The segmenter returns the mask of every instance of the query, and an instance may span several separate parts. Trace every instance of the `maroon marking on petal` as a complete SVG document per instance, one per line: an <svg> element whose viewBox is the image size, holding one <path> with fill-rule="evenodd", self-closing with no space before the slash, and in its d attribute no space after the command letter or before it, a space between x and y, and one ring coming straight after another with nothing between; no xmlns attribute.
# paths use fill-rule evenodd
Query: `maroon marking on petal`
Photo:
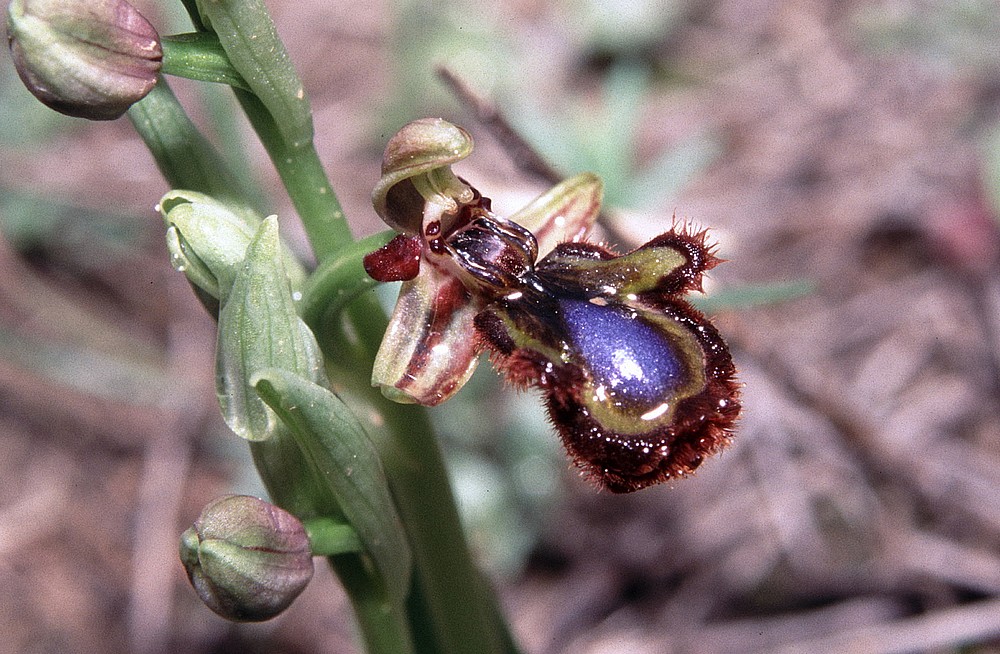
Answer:
<svg viewBox="0 0 1000 654"><path fill-rule="evenodd" d="M502 361L514 352L516 345L509 335L502 319L493 312L488 309L479 313L474 320L479 346L483 350L488 350L492 352L496 361Z"/></svg>
<svg viewBox="0 0 1000 654"><path fill-rule="evenodd" d="M363 264L366 271L372 278L380 282L406 281L415 278L419 272L421 248L421 242L419 237L400 234L384 246L364 257Z"/></svg>
<svg viewBox="0 0 1000 654"><path fill-rule="evenodd" d="M426 369L435 347L443 342L443 336L452 325L456 314L463 305L472 301L468 292L458 279L449 278L446 283L439 286L433 300L427 321L419 332L413 336L418 342L418 347L414 351L408 365L407 370L410 374L399 381L395 387L405 391L422 375L421 371ZM451 377L454 379L440 388L440 397L443 399L451 396L458 383L457 379L468 365L467 361L460 356L455 356L453 360L452 375L440 374L441 380ZM474 348L473 335L469 334L470 347ZM436 402L428 405L433 406Z"/></svg>

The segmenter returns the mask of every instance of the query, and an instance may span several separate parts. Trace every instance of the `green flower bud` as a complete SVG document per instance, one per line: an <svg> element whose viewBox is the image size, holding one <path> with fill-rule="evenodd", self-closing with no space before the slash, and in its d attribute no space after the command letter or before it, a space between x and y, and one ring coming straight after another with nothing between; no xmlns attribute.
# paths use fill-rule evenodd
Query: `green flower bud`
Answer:
<svg viewBox="0 0 1000 654"><path fill-rule="evenodd" d="M207 297L218 301L227 296L244 259L247 248L262 222L261 217L251 210L235 206L202 193L184 190L173 190L164 195L157 206L168 228L166 238L173 267L186 275L191 283ZM305 270L291 251L283 243L282 254L286 273L293 290L299 290L306 280Z"/></svg>
<svg viewBox="0 0 1000 654"><path fill-rule="evenodd" d="M248 496L229 495L220 498L207 505L198 520L181 537L180 556L192 585L206 605L222 617L235 621L262 621L274 617L287 608L306 586L313 575L312 556L308 536L300 521L293 515L260 499Z"/></svg>
<svg viewBox="0 0 1000 654"><path fill-rule="evenodd" d="M61 113L93 120L108 120L118 118L134 103L143 98L155 84L161 65L162 51L158 34L151 24L133 7L123 0L12 0L6 13L9 43L16 69L25 85L41 102Z"/></svg>
<svg viewBox="0 0 1000 654"><path fill-rule="evenodd" d="M260 223L260 218L251 212L236 210L228 204L201 193L175 190L167 193L157 206L168 227L167 240L173 267L188 276L192 284L218 300L229 291L250 242Z"/></svg>

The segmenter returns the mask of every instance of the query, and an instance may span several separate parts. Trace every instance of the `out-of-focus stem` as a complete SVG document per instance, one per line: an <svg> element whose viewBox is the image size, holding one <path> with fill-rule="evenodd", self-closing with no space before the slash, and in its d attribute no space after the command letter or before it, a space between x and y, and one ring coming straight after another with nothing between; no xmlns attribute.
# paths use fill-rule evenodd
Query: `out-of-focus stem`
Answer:
<svg viewBox="0 0 1000 654"><path fill-rule="evenodd" d="M145 98L130 107L127 114L131 122L151 152L161 172L171 187L202 192L221 200L229 200L242 205L250 195L244 185L231 171L223 159L211 144L200 132L190 119L165 80L161 78Z"/></svg>
<svg viewBox="0 0 1000 654"><path fill-rule="evenodd" d="M311 141L301 145L291 145L284 140L273 119L262 103L252 93L234 89L237 98L276 168L302 222L317 260L321 262L342 246L353 240L342 209Z"/></svg>

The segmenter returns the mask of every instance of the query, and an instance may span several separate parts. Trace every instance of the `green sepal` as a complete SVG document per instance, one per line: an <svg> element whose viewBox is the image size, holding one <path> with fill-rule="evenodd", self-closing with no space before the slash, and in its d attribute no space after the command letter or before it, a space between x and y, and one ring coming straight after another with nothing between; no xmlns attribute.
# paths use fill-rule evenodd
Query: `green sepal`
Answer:
<svg viewBox="0 0 1000 654"><path fill-rule="evenodd" d="M558 251L549 256L544 263L547 275L550 279L565 280L570 284L576 284L597 290L603 296L618 296L624 299L643 293L657 290L664 280L687 264L687 260L677 249L670 247L651 247L645 246L628 254L606 259L587 259L573 253L563 254ZM614 284L608 285L608 280L612 280Z"/></svg>
<svg viewBox="0 0 1000 654"><path fill-rule="evenodd" d="M231 291L224 299L220 310L216 367L216 385L223 416L230 428L238 435L250 441L268 440L280 423L258 396L252 386L251 378L260 370L278 368L316 382L325 381L319 349L312 333L297 314L282 259L276 218L272 216L264 220L246 251L246 256L236 275Z"/></svg>
<svg viewBox="0 0 1000 654"><path fill-rule="evenodd" d="M288 53L280 39L263 0L199 0L198 5L202 19L208 28L216 34L231 63L272 116L285 142L291 147L302 147L312 142L313 128L311 108L303 86L291 63Z"/></svg>
<svg viewBox="0 0 1000 654"><path fill-rule="evenodd" d="M346 404L329 390L285 370L261 370L253 379L254 386L261 397L288 427L306 459L312 464L316 478L325 480L350 524L354 528L372 559L384 584L387 595L394 602L402 604L408 594L411 571L411 554L375 448L360 423Z"/></svg>
<svg viewBox="0 0 1000 654"><path fill-rule="evenodd" d="M460 390L472 375L478 364L478 351L473 337L475 316L481 308L470 296L460 280L428 265L417 277L402 284L393 313L373 364L372 385L379 388L387 399L400 403L418 403L425 406L435 406L447 400Z"/></svg>
<svg viewBox="0 0 1000 654"><path fill-rule="evenodd" d="M563 181L536 198L509 218L532 232L536 239L540 258L544 257L561 242L581 240L587 235L597 219L603 198L603 182L593 173L582 173Z"/></svg>

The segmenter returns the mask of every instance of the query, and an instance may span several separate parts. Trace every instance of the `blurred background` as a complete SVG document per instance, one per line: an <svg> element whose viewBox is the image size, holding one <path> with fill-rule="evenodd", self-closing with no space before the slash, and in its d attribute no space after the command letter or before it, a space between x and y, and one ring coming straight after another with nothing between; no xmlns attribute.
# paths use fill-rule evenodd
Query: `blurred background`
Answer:
<svg viewBox="0 0 1000 654"><path fill-rule="evenodd" d="M526 653L919 652L1000 653L1000 6L992 0L621 0L355 3L275 0L268 3L313 101L319 150L359 236L382 229L368 201L385 140L404 122L426 115L442 116L472 131L478 150L459 169L506 215L546 188L433 72L443 64L493 107L563 176L590 169L605 178L608 218L601 236L624 250L670 228L675 217L710 228L727 263L712 271L704 304L730 342L744 385L744 415L734 444L687 480L622 497L598 493L570 468L534 394L505 390L486 365L453 401L434 410L474 549L500 592ZM349 609L332 576L320 565L315 581L286 614L264 625L231 625L214 616L192 593L177 558L177 538L210 499L227 492L261 493L243 446L220 421L213 388L213 324L169 265L154 204L167 189L127 120L97 125L47 111L21 87L6 52L0 59L0 626L2 652L355 652ZM171 81L208 134L246 133L244 166L281 217L293 214L274 174L224 90ZM190 31L178 6L150 0L136 4L163 34Z"/></svg>

